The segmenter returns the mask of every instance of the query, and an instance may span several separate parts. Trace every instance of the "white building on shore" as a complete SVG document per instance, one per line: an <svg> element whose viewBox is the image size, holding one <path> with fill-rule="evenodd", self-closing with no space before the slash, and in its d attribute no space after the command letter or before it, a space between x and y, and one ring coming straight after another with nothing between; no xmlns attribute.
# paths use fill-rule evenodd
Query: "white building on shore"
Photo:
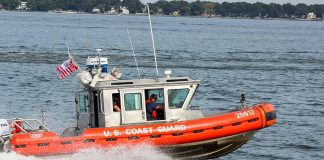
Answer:
<svg viewBox="0 0 324 160"><path fill-rule="evenodd" d="M307 14L307 19L311 20L312 19L316 19L316 14L313 13L315 12L311 12Z"/></svg>
<svg viewBox="0 0 324 160"><path fill-rule="evenodd" d="M28 5L27 7L28 2L25 2L21 1L20 4L16 9L19 10L28 10Z"/></svg>
<svg viewBox="0 0 324 160"><path fill-rule="evenodd" d="M129 9L128 11L127 7L124 6L120 8L122 11L123 16L124 15L128 15L129 13Z"/></svg>
<svg viewBox="0 0 324 160"><path fill-rule="evenodd" d="M109 14L119 14L128 15L129 13L129 9L128 11L127 7L123 6L119 7L119 10L117 7L117 9L113 6L110 11L106 12Z"/></svg>

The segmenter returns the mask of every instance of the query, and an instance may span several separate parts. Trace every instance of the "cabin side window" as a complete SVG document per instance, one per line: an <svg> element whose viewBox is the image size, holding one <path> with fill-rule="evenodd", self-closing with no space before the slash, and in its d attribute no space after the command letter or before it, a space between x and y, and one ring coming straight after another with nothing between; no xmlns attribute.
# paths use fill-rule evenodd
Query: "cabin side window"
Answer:
<svg viewBox="0 0 324 160"><path fill-rule="evenodd" d="M80 94L79 99L80 112L87 112L88 100L88 95L84 94Z"/></svg>
<svg viewBox="0 0 324 160"><path fill-rule="evenodd" d="M187 88L183 88L185 89L172 89L168 90L168 100L169 108L171 109L182 108L183 105L187 97L190 90Z"/></svg>
<svg viewBox="0 0 324 160"><path fill-rule="evenodd" d="M125 106L125 110L127 111L138 110L142 110L142 97L140 93L126 93L124 96Z"/></svg>

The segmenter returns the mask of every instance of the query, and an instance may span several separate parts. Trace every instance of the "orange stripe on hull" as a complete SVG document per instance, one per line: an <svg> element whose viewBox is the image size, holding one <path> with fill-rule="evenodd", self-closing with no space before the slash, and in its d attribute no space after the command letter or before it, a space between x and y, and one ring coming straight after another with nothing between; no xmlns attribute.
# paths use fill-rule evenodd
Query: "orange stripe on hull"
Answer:
<svg viewBox="0 0 324 160"><path fill-rule="evenodd" d="M263 103L255 107L238 111L216 116L192 120L177 122L158 124L152 124L144 125L103 128L92 128L86 129L80 136L72 137L61 137L52 132L37 132L22 134L14 134L11 140L12 149L19 154L30 155L47 155L71 153L77 152L78 150L92 147L103 148L107 148L112 146L146 142L158 146L164 146L182 144L220 138L256 130L273 125L276 121L275 109L271 104Z"/></svg>

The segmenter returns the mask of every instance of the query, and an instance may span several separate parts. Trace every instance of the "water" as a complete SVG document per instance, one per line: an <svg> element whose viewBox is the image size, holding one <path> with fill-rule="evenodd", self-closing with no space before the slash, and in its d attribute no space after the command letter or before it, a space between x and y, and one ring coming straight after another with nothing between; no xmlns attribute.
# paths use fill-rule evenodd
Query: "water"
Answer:
<svg viewBox="0 0 324 160"><path fill-rule="evenodd" d="M103 150L91 149L83 150L77 153L69 155L50 156L46 157L35 157L31 156L27 157L25 156L19 155L13 152L9 153L0 153L0 157L3 159L2 157L5 157L5 160L87 160L95 158L95 159L100 160L105 160L109 159L118 160L125 160L130 158L130 157L134 160L145 160L152 159L152 155L154 155L155 159L164 160L173 160L167 155L166 155L155 149L152 149L152 146L141 144L142 145L132 146L133 147L121 146L115 147L108 150ZM144 151L150 152L147 154L138 154L143 152Z"/></svg>
<svg viewBox="0 0 324 160"><path fill-rule="evenodd" d="M323 96L324 90L324 22L298 21L226 19L207 18L169 17L152 17L160 76L166 68L171 68L176 76L190 76L195 79L201 79L202 83L191 105L199 105L205 114L232 108L237 106L242 92L246 93L249 105L265 101L275 104L277 109L278 123L274 126L259 131L252 140L236 151L219 159L324 159L324 122L324 100ZM40 109L46 109L48 114L48 126L56 132L60 133L66 128L75 125L74 92L81 90L72 75L63 80L56 79L55 67L68 58L66 52L68 43L72 53L80 64L84 66L84 59L89 55L95 55L95 48L103 48L102 55L108 57L110 65L120 67L124 78L137 78L137 72L130 47L126 29L129 29L142 75L146 77L155 77L154 61L147 17L143 16L116 16L81 14L26 13L22 12L0 12L0 118L20 117L31 118L40 118ZM59 158L70 159L94 158L94 154L99 152L103 159L127 159L111 151L95 151L91 150L72 155ZM169 159L168 156L154 151L144 152L150 149L140 146L125 154L129 157L134 155L138 159ZM38 160L41 158L29 157L22 157L13 153L7 154L1 153L1 159L9 159Z"/></svg>

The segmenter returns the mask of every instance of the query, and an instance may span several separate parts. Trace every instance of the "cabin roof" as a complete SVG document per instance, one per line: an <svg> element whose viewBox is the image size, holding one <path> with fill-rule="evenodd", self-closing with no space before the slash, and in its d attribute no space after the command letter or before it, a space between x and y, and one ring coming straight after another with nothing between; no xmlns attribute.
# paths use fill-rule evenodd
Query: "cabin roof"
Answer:
<svg viewBox="0 0 324 160"><path fill-rule="evenodd" d="M124 80L115 80L99 81L94 88L99 89L108 88L112 89L116 88L120 88L139 87L151 87L162 86L169 85L167 86L175 85L180 86L178 85L199 84L200 82L200 80L194 80L189 77L174 77L170 78L166 78L148 79L144 79Z"/></svg>

